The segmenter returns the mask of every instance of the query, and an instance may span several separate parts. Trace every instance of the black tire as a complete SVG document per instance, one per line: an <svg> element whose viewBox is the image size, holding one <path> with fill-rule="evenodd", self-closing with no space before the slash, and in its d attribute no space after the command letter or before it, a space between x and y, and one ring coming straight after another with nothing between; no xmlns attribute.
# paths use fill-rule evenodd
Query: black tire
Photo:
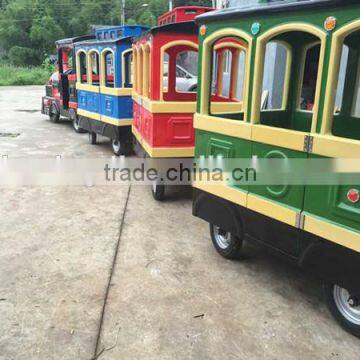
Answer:
<svg viewBox="0 0 360 360"><path fill-rule="evenodd" d="M245 257L243 250L243 239L230 233L223 230L219 227L213 224L210 224L210 233L213 244L217 252L222 256L227 259L239 259Z"/></svg>
<svg viewBox="0 0 360 360"><path fill-rule="evenodd" d="M50 108L49 116L49 120L54 123L58 123L60 119L60 115L55 105L53 103Z"/></svg>
<svg viewBox="0 0 360 360"><path fill-rule="evenodd" d="M342 328L351 334L359 338L360 338L360 321L350 321L348 316L344 316L344 307L341 311L341 305L339 305L339 297L337 294L341 291L345 290L336 285L328 283L323 283L323 290L328 308L331 313L336 320ZM358 295L359 306L353 307L354 311L360 316L360 299ZM359 320L359 316L357 319Z"/></svg>
<svg viewBox="0 0 360 360"><path fill-rule="evenodd" d="M80 127L79 122L80 120L78 116L75 113L71 115L72 124L73 128L76 133L85 133L86 131Z"/></svg>
<svg viewBox="0 0 360 360"><path fill-rule="evenodd" d="M89 132L88 134L89 142L90 144L95 145L97 141L97 137L96 133L92 132Z"/></svg>
<svg viewBox="0 0 360 360"><path fill-rule="evenodd" d="M131 152L131 144L127 143L124 144L124 143L119 140L112 139L111 142L112 149L114 154L117 156L125 155L129 155Z"/></svg>
<svg viewBox="0 0 360 360"><path fill-rule="evenodd" d="M162 184L156 181L152 184L151 189L152 194L153 198L157 201L163 201L165 198L165 185Z"/></svg>

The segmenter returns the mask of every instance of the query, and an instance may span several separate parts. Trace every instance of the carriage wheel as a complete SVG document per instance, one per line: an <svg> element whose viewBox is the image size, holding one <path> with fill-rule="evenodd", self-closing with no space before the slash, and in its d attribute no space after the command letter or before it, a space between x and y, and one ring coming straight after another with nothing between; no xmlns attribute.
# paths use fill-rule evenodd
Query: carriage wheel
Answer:
<svg viewBox="0 0 360 360"><path fill-rule="evenodd" d="M154 181L151 188L152 193L153 197L156 201L163 201L165 198L165 185L161 184L157 181Z"/></svg>
<svg viewBox="0 0 360 360"><path fill-rule="evenodd" d="M55 123L59 122L60 118L60 115L57 110L55 105L53 103L50 108L49 119L51 122Z"/></svg>
<svg viewBox="0 0 360 360"><path fill-rule="evenodd" d="M92 132L89 132L88 134L89 142L90 144L95 145L97 140L97 136L96 133Z"/></svg>
<svg viewBox="0 0 360 360"><path fill-rule="evenodd" d="M341 326L347 331L356 337L360 337L360 298L359 294L356 295L352 294L347 290L337 285L333 284L325 283L323 287L327 303L329 309L332 314Z"/></svg>
<svg viewBox="0 0 360 360"><path fill-rule="evenodd" d="M76 133L85 133L86 131L80 127L80 120L78 116L74 113L71 117L73 129L74 129Z"/></svg>
<svg viewBox="0 0 360 360"><path fill-rule="evenodd" d="M227 259L238 259L244 257L243 246L243 239L228 232L222 229L218 226L210 223L210 233L213 244L217 252L222 256Z"/></svg>
<svg viewBox="0 0 360 360"><path fill-rule="evenodd" d="M111 142L113 153L117 156L124 155L128 155L131 151L131 145L128 144L124 144L124 143L117 139L113 139Z"/></svg>

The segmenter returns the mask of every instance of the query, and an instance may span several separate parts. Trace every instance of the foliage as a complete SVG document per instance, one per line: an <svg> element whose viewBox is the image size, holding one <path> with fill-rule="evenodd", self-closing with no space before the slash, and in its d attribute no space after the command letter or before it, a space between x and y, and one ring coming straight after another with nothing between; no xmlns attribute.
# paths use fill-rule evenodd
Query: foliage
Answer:
<svg viewBox="0 0 360 360"><path fill-rule="evenodd" d="M17 67L0 63L0 86L21 85L42 85L46 83L50 76L50 72L46 68L42 67Z"/></svg>
<svg viewBox="0 0 360 360"><path fill-rule="evenodd" d="M8 61L15 65L40 65L47 54L55 53L54 40L89 33L93 25L116 25L121 23L121 0L64 0L60 1L48 0L0 0L0 51L4 50ZM125 10L126 22L130 24L141 23L139 24L154 26L158 16L168 10L168 0L127 0ZM191 5L211 5L211 0L174 0L174 6Z"/></svg>

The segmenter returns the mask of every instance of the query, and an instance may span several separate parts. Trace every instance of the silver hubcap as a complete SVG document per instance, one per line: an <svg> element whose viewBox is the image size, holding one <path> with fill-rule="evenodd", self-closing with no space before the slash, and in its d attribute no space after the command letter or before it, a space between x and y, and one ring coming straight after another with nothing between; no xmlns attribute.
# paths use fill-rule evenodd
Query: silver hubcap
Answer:
<svg viewBox="0 0 360 360"><path fill-rule="evenodd" d="M347 290L336 285L334 285L333 293L335 302L338 309L345 319L352 323L356 325L360 325L360 306L356 306L354 299Z"/></svg>
<svg viewBox="0 0 360 360"><path fill-rule="evenodd" d="M225 249L228 248L231 242L231 234L228 232L226 232L219 227L218 226L214 226L214 235L216 242L221 249Z"/></svg>
<svg viewBox="0 0 360 360"><path fill-rule="evenodd" d="M112 143L113 150L116 152L120 151L120 141L116 140L113 140Z"/></svg>

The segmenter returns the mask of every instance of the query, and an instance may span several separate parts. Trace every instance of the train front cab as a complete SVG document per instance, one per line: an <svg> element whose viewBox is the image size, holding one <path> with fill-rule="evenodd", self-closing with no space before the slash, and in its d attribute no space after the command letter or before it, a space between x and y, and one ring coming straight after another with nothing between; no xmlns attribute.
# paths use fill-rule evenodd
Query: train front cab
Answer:
<svg viewBox="0 0 360 360"><path fill-rule="evenodd" d="M344 2L343 7L332 7L333 0L321 3L274 5L249 13L245 10L234 11L232 16L217 14L200 17L201 81L200 96L194 122L196 133L195 155L207 157L220 155L224 158L293 159L360 159L360 37L360 7L353 2ZM323 280L327 302L332 313L342 326L356 336L360 336L360 184L318 185L217 185L200 181L194 184L193 214L210 223L211 238L216 249L223 257L232 258L241 256L244 240L254 241L277 253L285 256ZM245 88L244 113L237 115L214 112L211 96L217 64L214 54L216 45L225 38L232 38L247 43L244 77L249 85ZM277 77L278 86L268 87L270 77ZM274 47L282 55L274 61ZM278 16L270 12L273 6L277 7Z"/></svg>
<svg viewBox="0 0 360 360"><path fill-rule="evenodd" d="M132 146L132 136L131 129L133 114L131 93L132 89L132 36L127 36L113 41L109 40L81 43L76 46L76 60L79 69L76 86L78 93L78 113L80 120L80 127L89 133L89 141L94 145L97 140L97 134L110 138L114 155L124 155L130 153ZM136 26L134 30L134 36L139 35L145 28Z"/></svg>
<svg viewBox="0 0 360 360"><path fill-rule="evenodd" d="M74 47L77 42L93 39L95 37L91 35L82 36L74 38L64 39L56 41L57 55L57 70L51 77L48 84L46 86L46 96L42 98L42 113L49 116L50 121L57 123L61 116L70 119L76 132L81 132L76 114L77 110L76 81L76 71L75 52Z"/></svg>

